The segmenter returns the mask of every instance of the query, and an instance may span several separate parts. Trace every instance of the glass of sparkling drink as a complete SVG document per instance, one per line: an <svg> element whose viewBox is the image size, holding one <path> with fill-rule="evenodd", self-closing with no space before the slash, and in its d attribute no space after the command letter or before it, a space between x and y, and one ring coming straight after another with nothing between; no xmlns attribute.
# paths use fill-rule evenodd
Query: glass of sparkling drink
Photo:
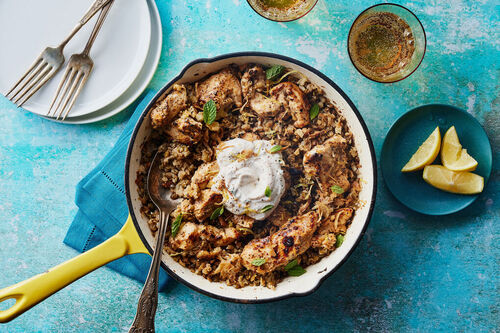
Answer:
<svg viewBox="0 0 500 333"><path fill-rule="evenodd" d="M386 3L373 6L362 12L356 19L351 27L348 38L348 50L350 58L356 69L366 77L376 82L389 83L399 81L409 76L418 68L424 57L426 46L426 36L423 26L416 16L409 10L399 5Z"/></svg>
<svg viewBox="0 0 500 333"><path fill-rule="evenodd" d="M307 14L316 4L318 0L247 0L250 6L260 15L270 20L282 22L295 20L300 18Z"/></svg>

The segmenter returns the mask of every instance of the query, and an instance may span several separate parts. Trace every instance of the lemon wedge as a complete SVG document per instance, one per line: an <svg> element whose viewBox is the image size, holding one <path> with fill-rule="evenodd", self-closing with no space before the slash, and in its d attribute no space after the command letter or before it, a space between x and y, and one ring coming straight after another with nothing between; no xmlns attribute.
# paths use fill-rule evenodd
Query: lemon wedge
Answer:
<svg viewBox="0 0 500 333"><path fill-rule="evenodd" d="M423 179L429 184L437 188L448 192L462 194L476 194L482 192L484 187L484 178L471 172L458 172L449 170L445 167L440 165L429 165L424 167L423 175Z"/></svg>
<svg viewBox="0 0 500 333"><path fill-rule="evenodd" d="M475 170L478 164L477 161L468 154L466 149L463 149L458 137L454 126L451 126L445 134L443 138L441 153L441 159L444 166L450 170L455 171L471 171Z"/></svg>
<svg viewBox="0 0 500 333"><path fill-rule="evenodd" d="M435 159L439 153L440 148L441 144L441 137L439 127L437 127L422 144L412 156L410 159L402 169L401 172L409 172L423 169L427 165L432 163Z"/></svg>

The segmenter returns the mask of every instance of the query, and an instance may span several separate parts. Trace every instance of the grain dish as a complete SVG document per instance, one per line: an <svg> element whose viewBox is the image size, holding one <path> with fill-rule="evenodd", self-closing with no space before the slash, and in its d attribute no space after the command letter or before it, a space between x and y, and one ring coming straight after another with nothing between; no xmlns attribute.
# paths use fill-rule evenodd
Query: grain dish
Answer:
<svg viewBox="0 0 500 333"><path fill-rule="evenodd" d="M359 204L358 198L361 187L359 176L359 160L354 140L345 119L325 96L321 88L311 83L303 74L278 66L263 67L254 63L241 66L229 66L196 82L173 86L169 93L157 102L150 113L153 131L142 146L141 164L136 179L142 204L141 212L147 219L152 233L157 230L158 212L147 196L145 185L146 174L154 153L159 149L163 154L162 169L164 186L171 187L176 197L182 198L182 202L172 214L171 225L164 246L165 251L180 264L211 281L219 281L238 288L255 285L273 288L287 276L297 276L339 247Z"/></svg>

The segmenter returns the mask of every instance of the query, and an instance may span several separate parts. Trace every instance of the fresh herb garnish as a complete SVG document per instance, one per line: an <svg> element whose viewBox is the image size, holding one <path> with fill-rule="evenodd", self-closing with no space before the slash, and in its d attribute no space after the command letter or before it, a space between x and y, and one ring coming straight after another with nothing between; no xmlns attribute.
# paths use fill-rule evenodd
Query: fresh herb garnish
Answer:
<svg viewBox="0 0 500 333"><path fill-rule="evenodd" d="M265 190L265 196L269 198L271 197L272 191L270 187L268 185Z"/></svg>
<svg viewBox="0 0 500 333"><path fill-rule="evenodd" d="M272 67L266 70L266 79L268 80L272 80L278 77L284 69L284 66L280 65L273 65Z"/></svg>
<svg viewBox="0 0 500 333"><path fill-rule="evenodd" d="M279 151L282 150L283 147L280 145L276 145L272 147L271 147L269 151L270 153L274 153Z"/></svg>
<svg viewBox="0 0 500 333"><path fill-rule="evenodd" d="M221 207L217 207L212 213L210 217L210 220L214 220L223 214L224 210L224 206L219 206Z"/></svg>
<svg viewBox="0 0 500 333"><path fill-rule="evenodd" d="M299 265L298 264L298 260L296 259L294 259L288 263L288 264L283 268L287 271L295 266Z"/></svg>
<svg viewBox="0 0 500 333"><path fill-rule="evenodd" d="M336 245L337 248L341 246L344 240L344 236L340 234L338 235L337 235L335 247Z"/></svg>
<svg viewBox="0 0 500 333"><path fill-rule="evenodd" d="M172 238L175 238L180 228L180 227L182 220L182 214L179 214L175 219L172 224L171 229L171 234Z"/></svg>
<svg viewBox="0 0 500 333"><path fill-rule="evenodd" d="M264 213L274 208L274 205L268 205L264 207L260 210L260 213Z"/></svg>
<svg viewBox="0 0 500 333"><path fill-rule="evenodd" d="M253 231L251 229L243 227L236 227L236 231L237 230L245 234L253 234Z"/></svg>
<svg viewBox="0 0 500 333"><path fill-rule="evenodd" d="M319 106L316 102L311 108L309 112L310 117L310 121L311 120L315 119L318 115L320 111Z"/></svg>
<svg viewBox="0 0 500 333"><path fill-rule="evenodd" d="M306 270L302 267L300 265L296 265L287 271L287 273L291 276L300 276L305 273L306 273Z"/></svg>
<svg viewBox="0 0 500 333"><path fill-rule="evenodd" d="M212 124L215 120L217 115L217 110L215 102L213 100L209 100L208 102L204 104L203 109L203 118L204 122L208 125Z"/></svg>
<svg viewBox="0 0 500 333"><path fill-rule="evenodd" d="M334 185L329 188L335 193L340 194L344 193L344 189L341 187L337 185Z"/></svg>
<svg viewBox="0 0 500 333"><path fill-rule="evenodd" d="M250 263L255 266L259 266L263 265L266 261L266 259L264 258L259 258L255 259Z"/></svg>
<svg viewBox="0 0 500 333"><path fill-rule="evenodd" d="M305 273L307 271L299 265L297 259L294 259L285 266L284 268L290 276L299 276Z"/></svg>

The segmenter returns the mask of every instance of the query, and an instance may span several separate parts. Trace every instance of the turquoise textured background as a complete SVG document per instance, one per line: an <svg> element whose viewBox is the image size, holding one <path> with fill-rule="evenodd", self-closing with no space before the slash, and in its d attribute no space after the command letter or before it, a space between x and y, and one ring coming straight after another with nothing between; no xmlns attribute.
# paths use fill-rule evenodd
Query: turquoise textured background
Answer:
<svg viewBox="0 0 500 333"><path fill-rule="evenodd" d="M422 65L410 78L398 83L385 85L372 82L361 76L350 63L346 48L346 40L350 24L363 9L377 2L371 1L320 0L314 10L303 19L290 23L276 23L265 20L253 12L244 0L162 1L157 2L162 18L164 38L160 65L150 87L157 90L173 77L191 60L235 51L254 50L280 53L308 63L332 78L351 98L362 114L369 128L378 155L389 126L404 112L419 105L430 103L452 104L468 111L484 125L494 149L494 170L485 191L474 204L461 212L445 217L430 217L412 212L397 202L380 179L374 216L361 243L347 262L312 295L269 304L255 305L232 304L211 299L172 281L167 292L160 296L156 325L160 332L240 332L423 331L495 332L499 330L500 212L500 128L499 83L500 35L499 28L500 6L496 0L410 1L398 2L415 12L425 27L428 39L428 49ZM73 203L75 184L96 165L116 141L130 114L130 110L97 124L74 126L56 124L18 109L4 98L0 97L0 273L0 288L18 282L72 257L77 253L61 243L77 208ZM71 285L13 321L0 326L2 332L32 331L63 332L80 331L87 332L126 331L134 316L141 285L103 267Z"/></svg>

